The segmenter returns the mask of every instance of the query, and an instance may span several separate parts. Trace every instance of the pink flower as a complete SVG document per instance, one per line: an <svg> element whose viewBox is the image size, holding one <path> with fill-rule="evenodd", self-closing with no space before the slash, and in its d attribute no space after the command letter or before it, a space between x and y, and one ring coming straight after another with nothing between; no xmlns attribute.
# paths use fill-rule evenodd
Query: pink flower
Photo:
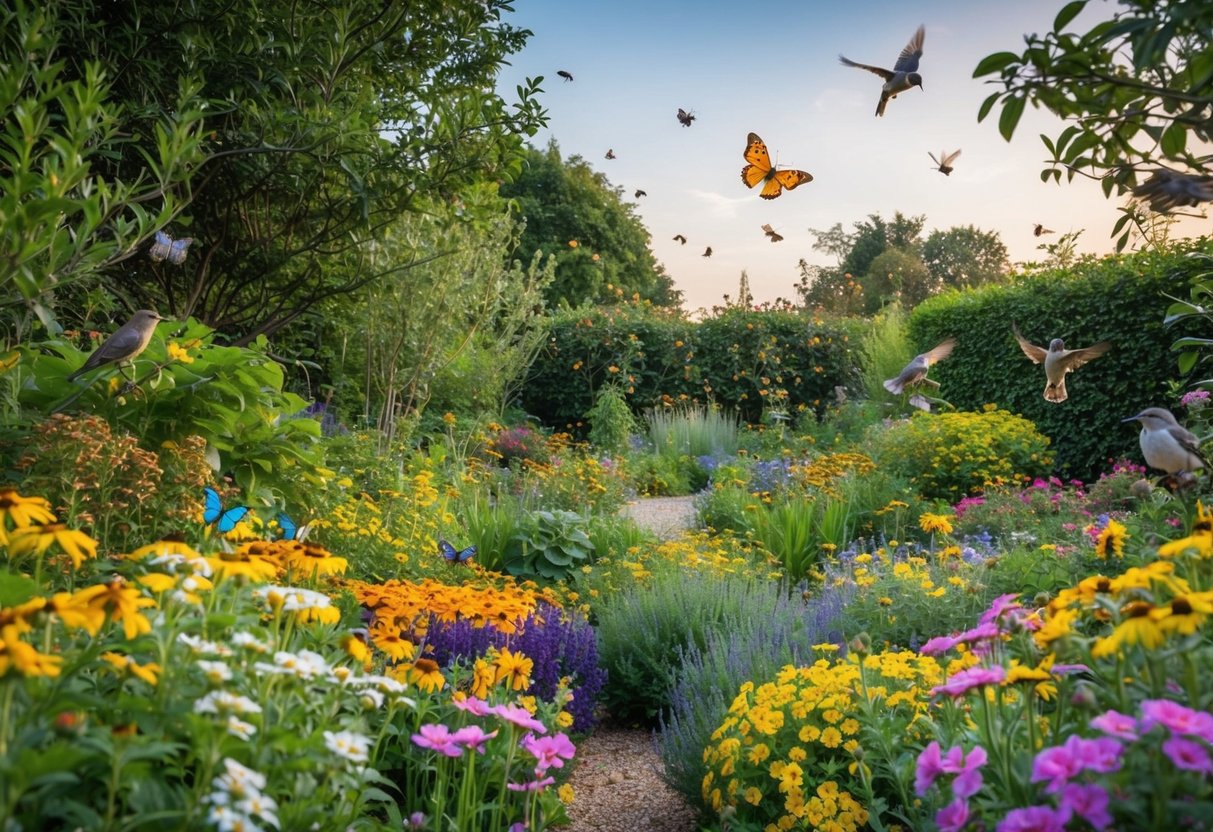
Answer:
<svg viewBox="0 0 1213 832"><path fill-rule="evenodd" d="M449 757L459 757L462 753L462 749L447 726L443 724L428 724L420 726L418 734L412 735L412 741L420 747L431 749Z"/></svg>
<svg viewBox="0 0 1213 832"><path fill-rule="evenodd" d="M996 827L996 832L1064 832L1067 816L1049 807L1037 806L1012 810L1006 816Z"/></svg>
<svg viewBox="0 0 1213 832"><path fill-rule="evenodd" d="M484 700L475 697L467 697L461 700L455 700L451 702L457 709L481 717L488 715L493 712L491 708Z"/></svg>
<svg viewBox="0 0 1213 832"><path fill-rule="evenodd" d="M1207 390L1200 389L1187 392L1181 399L1181 405L1188 407L1194 406L1199 407L1207 403L1210 397L1210 393Z"/></svg>
<svg viewBox="0 0 1213 832"><path fill-rule="evenodd" d="M1178 769L1200 772L1206 774L1213 774L1213 762L1208 751L1203 745L1181 737L1172 737L1163 743L1162 749Z"/></svg>
<svg viewBox="0 0 1213 832"><path fill-rule="evenodd" d="M1148 731L1156 724L1161 724L1175 734L1195 736L1213 744L1213 715L1186 707L1170 700L1146 700L1141 703L1142 718L1141 722L1143 730Z"/></svg>
<svg viewBox="0 0 1213 832"><path fill-rule="evenodd" d="M941 747L937 741L932 741L920 754L917 759L915 777L915 792L921 797L925 796L927 791L938 776L944 772L941 756Z"/></svg>
<svg viewBox="0 0 1213 832"><path fill-rule="evenodd" d="M562 768L565 760L571 760L575 753L575 746L563 732L550 737L537 738L529 734L522 742L522 746L537 759L536 771L537 775L542 775L550 767Z"/></svg>
<svg viewBox="0 0 1213 832"><path fill-rule="evenodd" d="M1101 831L1112 823L1112 818L1108 811L1109 796L1106 790L1098 785L1089 785L1069 784L1063 789L1058 808L1068 817L1073 814L1077 814L1097 830Z"/></svg>
<svg viewBox="0 0 1213 832"><path fill-rule="evenodd" d="M1063 789L1069 780L1085 770L1106 773L1120 769L1123 748L1117 740L1107 737L1088 740L1072 734L1063 745L1044 749L1035 757L1030 782L1050 781L1045 793L1055 793Z"/></svg>
<svg viewBox="0 0 1213 832"><path fill-rule="evenodd" d="M970 816L969 806L965 800L959 799L938 811L935 817L935 822L941 832L961 832L968 823Z"/></svg>
<svg viewBox="0 0 1213 832"><path fill-rule="evenodd" d="M485 754L485 744L499 733L495 730L486 734L480 726L473 725L461 728L452 735L453 741L462 745L468 749L481 754Z"/></svg>
<svg viewBox="0 0 1213 832"><path fill-rule="evenodd" d="M409 817L406 828L415 829L420 829L424 827L427 819L425 814L419 811L417 812L413 812Z"/></svg>
<svg viewBox="0 0 1213 832"><path fill-rule="evenodd" d="M943 685L937 686L930 691L933 696L943 693L953 697L961 697L971 689L986 685L1000 683L1005 677L1005 670L1000 664L989 668L974 667L963 670L955 674Z"/></svg>
<svg viewBox="0 0 1213 832"><path fill-rule="evenodd" d="M988 610L979 618L979 625L995 622L1008 610L1021 608L1023 606L1015 602L1020 593L1008 593L995 598Z"/></svg>
<svg viewBox="0 0 1213 832"><path fill-rule="evenodd" d="M931 639L920 647L919 652L924 655L938 655L944 653L953 648L960 643L960 638L953 636L940 636Z"/></svg>
<svg viewBox="0 0 1213 832"><path fill-rule="evenodd" d="M1138 740L1137 720L1132 717L1113 710L1108 710L1103 714L1092 719L1090 725L1108 735L1128 740Z"/></svg>
<svg viewBox="0 0 1213 832"><path fill-rule="evenodd" d="M987 752L980 746L976 746L970 751L965 759L963 767L954 781L952 785L954 797L965 800L978 792L983 784L983 777L980 770L987 762Z"/></svg>
<svg viewBox="0 0 1213 832"><path fill-rule="evenodd" d="M507 783L507 788L512 791L519 792L535 792L543 790L546 787L555 783L555 777L548 777L543 779L534 781L530 781L523 783Z"/></svg>
<svg viewBox="0 0 1213 832"><path fill-rule="evenodd" d="M997 623L993 621L981 623L976 627L964 632L957 637L957 643L972 643L997 638L1001 633Z"/></svg>
<svg viewBox="0 0 1213 832"><path fill-rule="evenodd" d="M525 708L515 705L500 705L490 708L491 712L508 722L539 734L546 734L547 728L543 723L535 719Z"/></svg>

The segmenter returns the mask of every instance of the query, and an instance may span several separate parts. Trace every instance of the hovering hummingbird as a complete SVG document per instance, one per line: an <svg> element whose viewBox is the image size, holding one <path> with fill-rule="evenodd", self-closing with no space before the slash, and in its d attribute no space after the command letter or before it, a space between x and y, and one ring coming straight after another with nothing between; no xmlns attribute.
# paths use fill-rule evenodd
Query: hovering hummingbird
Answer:
<svg viewBox="0 0 1213 832"><path fill-rule="evenodd" d="M687 242L686 236L678 234L671 238L675 241L679 241L681 245L685 245Z"/></svg>
<svg viewBox="0 0 1213 832"><path fill-rule="evenodd" d="M685 127L690 127L692 123L696 118L693 111L687 111L680 108L678 110L677 117L678 121Z"/></svg>
<svg viewBox="0 0 1213 832"><path fill-rule="evenodd" d="M1166 409L1151 406L1136 415L1125 418L1122 422L1138 421L1142 424L1139 440L1143 456L1149 466L1166 472L1171 475L1208 466L1208 461L1200 451L1198 438L1179 424L1173 415Z"/></svg>
<svg viewBox="0 0 1213 832"><path fill-rule="evenodd" d="M761 228L765 235L769 237L772 243L775 243L783 240L784 236L777 233L770 224L764 224Z"/></svg>
<svg viewBox="0 0 1213 832"><path fill-rule="evenodd" d="M1045 228L1042 223L1036 223L1034 226L1034 236L1039 237L1045 234L1050 234L1055 233L1054 230Z"/></svg>
<svg viewBox="0 0 1213 832"><path fill-rule="evenodd" d="M960 154L962 150L958 149L950 154L946 151L941 151L940 158L936 158L933 153L928 152L928 154L938 167L939 172L949 176L953 169L953 162Z"/></svg>
<svg viewBox="0 0 1213 832"><path fill-rule="evenodd" d="M922 77L917 71L922 54L926 28L921 24L909 42L900 54L892 71L878 67L854 62L840 54L840 62L847 66L864 69L883 78L885 82L882 87L881 96L875 114L883 117L888 100L894 98L899 94L916 86L922 89Z"/></svg>
<svg viewBox="0 0 1213 832"><path fill-rule="evenodd" d="M574 76L570 72L563 70L558 70L557 75L563 78L567 82L571 82L574 80Z"/></svg>
<svg viewBox="0 0 1213 832"><path fill-rule="evenodd" d="M905 388L925 383L934 387L939 387L938 383L926 377L929 368L950 355L955 345L955 337L948 337L934 348L916 356L911 360L897 377L883 382L885 389L894 394L902 394Z"/></svg>
<svg viewBox="0 0 1213 832"><path fill-rule="evenodd" d="M1065 349L1064 339L1056 338L1051 341L1048 350L1028 342L1013 324L1013 332L1024 354L1036 364L1044 363L1047 382L1043 397L1048 401L1058 403L1065 401L1068 396L1065 382L1066 374L1080 367L1103 354L1112 346L1110 342L1103 341L1089 347L1072 350Z"/></svg>

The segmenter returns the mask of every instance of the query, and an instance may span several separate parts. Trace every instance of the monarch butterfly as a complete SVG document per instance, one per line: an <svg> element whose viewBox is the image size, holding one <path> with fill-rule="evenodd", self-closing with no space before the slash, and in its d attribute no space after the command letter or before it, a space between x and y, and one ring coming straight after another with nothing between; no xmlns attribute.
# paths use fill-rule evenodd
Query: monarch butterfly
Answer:
<svg viewBox="0 0 1213 832"><path fill-rule="evenodd" d="M763 232L769 237L772 243L774 243L784 240L783 236L776 232L770 224L764 224L762 227Z"/></svg>
<svg viewBox="0 0 1213 832"><path fill-rule="evenodd" d="M280 512L277 516L277 522L282 531L282 540L294 540L301 541L305 540L310 532L311 524L305 524L299 527L285 512Z"/></svg>
<svg viewBox="0 0 1213 832"><path fill-rule="evenodd" d="M748 136L744 157L748 163L741 171L741 179L751 189L760 183L764 183L759 197L766 199L773 199L779 196L783 190L791 190L806 182L812 181L812 175L804 171L791 169L777 170L772 166L766 145L758 135L751 132Z"/></svg>
<svg viewBox="0 0 1213 832"><path fill-rule="evenodd" d="M155 234L155 240L149 249L149 257L156 262L160 262L166 259L173 265L180 265L184 262L189 245L193 242L193 238L182 238L174 241L168 234L158 230Z"/></svg>
<svg viewBox="0 0 1213 832"><path fill-rule="evenodd" d="M439 540L438 546L441 553L448 562L457 563L463 563L469 560L477 554L477 548L474 544L461 551L456 550L451 544L444 540Z"/></svg>
<svg viewBox="0 0 1213 832"><path fill-rule="evenodd" d="M231 531L250 511L249 506L240 505L224 510L219 494L215 490L209 487L204 487L204 494L205 502L203 516L205 524L215 524L218 531L224 533Z"/></svg>

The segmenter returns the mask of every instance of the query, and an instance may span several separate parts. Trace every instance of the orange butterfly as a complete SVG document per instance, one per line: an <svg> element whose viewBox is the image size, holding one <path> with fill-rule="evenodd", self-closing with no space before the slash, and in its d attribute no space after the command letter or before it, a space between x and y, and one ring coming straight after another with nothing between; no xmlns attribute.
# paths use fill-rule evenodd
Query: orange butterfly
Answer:
<svg viewBox="0 0 1213 832"><path fill-rule="evenodd" d="M748 136L748 145L744 152L744 157L748 163L741 171L741 179L751 189L760 183L764 183L760 197L766 199L773 199L779 196L784 189L791 190L806 182L812 181L812 175L804 171L791 169L777 170L772 166L766 145L758 135L751 132Z"/></svg>

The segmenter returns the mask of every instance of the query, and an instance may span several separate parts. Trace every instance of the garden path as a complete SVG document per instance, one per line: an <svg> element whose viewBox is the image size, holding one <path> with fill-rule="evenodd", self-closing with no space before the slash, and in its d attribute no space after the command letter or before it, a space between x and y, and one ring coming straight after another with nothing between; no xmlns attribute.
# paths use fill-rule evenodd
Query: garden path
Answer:
<svg viewBox="0 0 1213 832"><path fill-rule="evenodd" d="M694 832L697 828L695 811L660 779L661 761L650 732L644 729L604 727L580 742L577 755L578 763L570 779L575 795L569 810L571 821L566 832ZM665 540L694 525L695 513L692 497L639 498L625 506L620 512Z"/></svg>

